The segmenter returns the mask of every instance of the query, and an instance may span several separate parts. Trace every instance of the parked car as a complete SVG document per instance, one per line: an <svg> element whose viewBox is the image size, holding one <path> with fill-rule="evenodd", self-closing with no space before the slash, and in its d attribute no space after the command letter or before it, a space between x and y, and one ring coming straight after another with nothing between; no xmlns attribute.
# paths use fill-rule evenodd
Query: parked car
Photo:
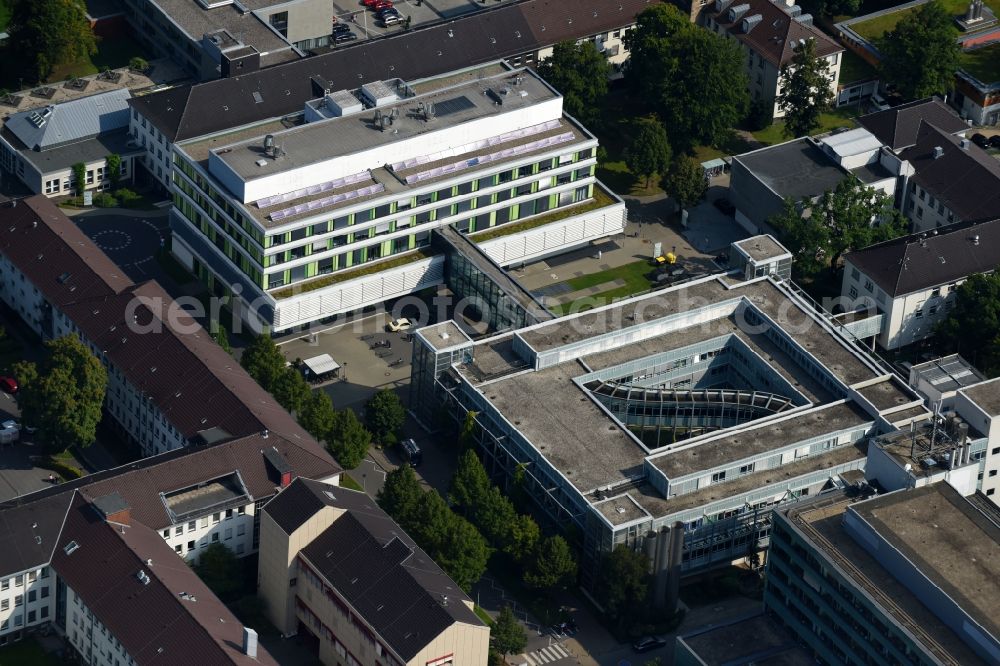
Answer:
<svg viewBox="0 0 1000 666"><path fill-rule="evenodd" d="M332 33L335 35L339 33L347 33L351 32L351 28L347 24L341 23L333 24Z"/></svg>
<svg viewBox="0 0 1000 666"><path fill-rule="evenodd" d="M400 20L401 18L399 11L393 7L385 8L376 11L376 19L384 21L386 18L393 17L397 20Z"/></svg>
<svg viewBox="0 0 1000 666"><path fill-rule="evenodd" d="M403 20L401 16L397 13L388 13L380 14L376 19L384 25L388 25L398 23Z"/></svg>
<svg viewBox="0 0 1000 666"><path fill-rule="evenodd" d="M358 36L352 32L342 32L338 33L335 33L333 37L335 43L340 43L357 40Z"/></svg>
<svg viewBox="0 0 1000 666"><path fill-rule="evenodd" d="M412 325L411 321L407 318L399 318L393 320L387 325L387 329L392 332L396 332L409 330Z"/></svg>
<svg viewBox="0 0 1000 666"><path fill-rule="evenodd" d="M374 6L380 0L363 0L362 3L365 7L369 7L370 8Z"/></svg>
<svg viewBox="0 0 1000 666"><path fill-rule="evenodd" d="M996 134L989 137L989 147L991 148L1000 149L1000 134Z"/></svg>
<svg viewBox="0 0 1000 666"><path fill-rule="evenodd" d="M0 389L10 394L15 394L18 390L18 383L14 378L6 376L0 376Z"/></svg>
<svg viewBox="0 0 1000 666"><path fill-rule="evenodd" d="M726 198L718 198L713 203L718 210L724 214L730 216L735 215L735 206Z"/></svg>
<svg viewBox="0 0 1000 666"><path fill-rule="evenodd" d="M377 12L386 9L393 8L393 2L390 0L376 0L376 4L372 5L373 10Z"/></svg>
<svg viewBox="0 0 1000 666"><path fill-rule="evenodd" d="M422 461L422 451L412 438L404 440L401 444L402 456L411 467L417 467Z"/></svg>
<svg viewBox="0 0 1000 666"><path fill-rule="evenodd" d="M975 133L970 137L972 142L979 147L984 149L989 147L989 139L984 135L980 133Z"/></svg>
<svg viewBox="0 0 1000 666"><path fill-rule="evenodd" d="M636 641L632 647L636 652L643 653L666 646L667 642L661 638L653 636L647 636Z"/></svg>

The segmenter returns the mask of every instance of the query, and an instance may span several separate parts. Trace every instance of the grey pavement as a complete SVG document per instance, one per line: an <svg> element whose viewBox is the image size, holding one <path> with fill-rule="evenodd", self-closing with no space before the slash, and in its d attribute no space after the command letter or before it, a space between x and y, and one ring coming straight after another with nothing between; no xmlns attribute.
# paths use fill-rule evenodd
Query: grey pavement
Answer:
<svg viewBox="0 0 1000 666"><path fill-rule="evenodd" d="M138 282L155 279L166 286L173 282L160 266L155 257L170 234L167 218L167 210L143 211L108 209L76 213L74 219L82 231L113 261L124 270L129 277Z"/></svg>
<svg viewBox="0 0 1000 666"><path fill-rule="evenodd" d="M51 485L47 479L52 472L36 467L32 461L32 457L42 454L40 447L23 440L14 444L0 447L0 501L4 501L46 488Z"/></svg>

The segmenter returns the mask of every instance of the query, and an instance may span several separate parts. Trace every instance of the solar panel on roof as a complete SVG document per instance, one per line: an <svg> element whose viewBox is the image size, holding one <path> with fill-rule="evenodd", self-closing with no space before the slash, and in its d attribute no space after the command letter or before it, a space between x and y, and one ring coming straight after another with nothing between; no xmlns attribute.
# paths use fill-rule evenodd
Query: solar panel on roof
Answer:
<svg viewBox="0 0 1000 666"><path fill-rule="evenodd" d="M468 109L474 108L475 105L467 96L461 96L434 103L435 115L441 117L453 114Z"/></svg>

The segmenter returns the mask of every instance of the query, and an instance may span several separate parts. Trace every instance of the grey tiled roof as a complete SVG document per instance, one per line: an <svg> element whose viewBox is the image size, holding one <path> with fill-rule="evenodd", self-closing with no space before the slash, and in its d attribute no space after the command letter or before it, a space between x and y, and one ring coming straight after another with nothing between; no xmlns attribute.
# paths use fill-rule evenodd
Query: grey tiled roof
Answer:
<svg viewBox="0 0 1000 666"><path fill-rule="evenodd" d="M919 129L922 122L927 122L947 133L955 133L969 129L969 125L964 121L949 107L937 98L928 98L858 117L858 122L872 133L884 144L896 150L910 146L916 143Z"/></svg>

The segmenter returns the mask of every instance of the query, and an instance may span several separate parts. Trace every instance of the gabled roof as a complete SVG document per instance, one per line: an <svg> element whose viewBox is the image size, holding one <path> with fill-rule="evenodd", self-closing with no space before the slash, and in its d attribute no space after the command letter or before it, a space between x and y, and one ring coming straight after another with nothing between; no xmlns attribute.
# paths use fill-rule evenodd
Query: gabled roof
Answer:
<svg viewBox="0 0 1000 666"><path fill-rule="evenodd" d="M962 148L961 138L935 127L925 121L921 121L915 145L897 153L900 159L908 161L914 168L916 173L910 179L940 200L956 217L958 221L982 220L1000 217L1000 162L968 140ZM942 148L942 155L935 158L935 148Z"/></svg>
<svg viewBox="0 0 1000 666"><path fill-rule="evenodd" d="M338 592L400 657L407 661L455 622L483 626L471 608L471 600L409 537L370 497L363 493L340 487L333 487L299 478L267 504L263 509L288 533L292 532L324 506L333 506L344 511L333 523L300 552L300 556Z"/></svg>
<svg viewBox="0 0 1000 666"><path fill-rule="evenodd" d="M50 303L61 308L69 303L93 297L114 295L132 286L133 282L74 224L48 198L39 195L21 200L13 200L5 204L0 219L0 252L23 273L45 296Z"/></svg>
<svg viewBox="0 0 1000 666"><path fill-rule="evenodd" d="M953 134L969 129L968 123L964 121L948 106L937 98L932 97L900 105L889 109L868 114L858 118L858 123L875 135L881 142L895 150L916 144L921 123L926 122L946 133Z"/></svg>
<svg viewBox="0 0 1000 666"><path fill-rule="evenodd" d="M241 652L242 624L215 596L182 559L154 532L140 523L117 529L103 520L99 512L82 495L71 493L72 500L52 561L52 567L103 625L107 627L137 664L214 664L273 665L278 663L261 647L255 660Z"/></svg>
<svg viewBox="0 0 1000 666"><path fill-rule="evenodd" d="M50 561L72 497L72 493L64 493L57 495L49 496L33 501L21 501L8 504L7 508L0 511L0 577L5 577L15 573L35 568Z"/></svg>
<svg viewBox="0 0 1000 666"><path fill-rule="evenodd" d="M571 3L560 0L522 0L377 39L339 48L329 53L279 65L244 75L171 89L135 98L129 103L158 128L172 143L302 111L306 101L323 96L312 86L311 77L321 77L329 82L333 90L350 89L391 76L411 81L503 58L536 51L564 39L593 35L634 23L634 16L656 0L577 0ZM253 94L258 93L262 101L257 102Z"/></svg>
<svg viewBox="0 0 1000 666"><path fill-rule="evenodd" d="M126 127L129 123L128 99L132 96L127 88L121 88L40 108L14 113L5 121L4 126L10 131L30 150L43 150L93 137L99 134Z"/></svg>
<svg viewBox="0 0 1000 666"><path fill-rule="evenodd" d="M951 225L933 231L909 235L849 253L845 259L870 278L891 297L899 296L928 289L962 279L972 274L993 271L1000 265L1000 218L975 224L963 223Z"/></svg>
<svg viewBox="0 0 1000 666"><path fill-rule="evenodd" d="M43 292L45 298L73 321L86 339L90 340L137 389L144 392L185 439L191 440L204 430L221 429L231 437L241 437L269 430L293 440L317 457L330 459L320 444L226 352L153 280L136 286L80 229L45 197L39 195L13 203L0 223L0 252Z"/></svg>
<svg viewBox="0 0 1000 666"><path fill-rule="evenodd" d="M817 27L797 20L787 11L788 7L782 3L769 0L731 0L721 3L716 0L713 18L735 38L779 68L789 63L800 40L814 39L816 43L816 55L822 58L845 50ZM729 16L730 9L749 4L748 9L733 20ZM760 17L748 32L744 30L743 20L756 16Z"/></svg>

